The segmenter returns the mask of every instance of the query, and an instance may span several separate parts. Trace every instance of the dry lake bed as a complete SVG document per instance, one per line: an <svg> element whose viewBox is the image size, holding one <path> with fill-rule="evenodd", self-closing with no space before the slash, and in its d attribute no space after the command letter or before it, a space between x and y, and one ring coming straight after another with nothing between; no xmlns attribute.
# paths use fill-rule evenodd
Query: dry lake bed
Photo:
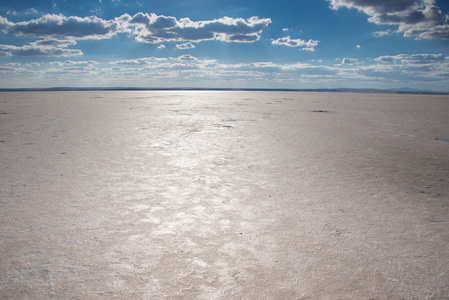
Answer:
<svg viewBox="0 0 449 300"><path fill-rule="evenodd" d="M0 299L391 299L449 299L449 96L398 94L208 91L79 91L75 92L0 92Z"/></svg>

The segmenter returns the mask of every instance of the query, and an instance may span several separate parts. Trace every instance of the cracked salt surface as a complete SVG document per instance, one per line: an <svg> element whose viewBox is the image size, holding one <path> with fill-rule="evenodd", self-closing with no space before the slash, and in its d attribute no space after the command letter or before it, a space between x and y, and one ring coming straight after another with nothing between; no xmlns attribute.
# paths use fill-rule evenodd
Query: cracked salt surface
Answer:
<svg viewBox="0 0 449 300"><path fill-rule="evenodd" d="M448 127L428 124L445 124L448 99L444 96L359 94L252 92L103 92L81 93L74 99L71 92L45 93L45 103L27 93L1 94L0 111L16 112L27 109L23 114L8 113L0 131L3 141L0 156L0 247L2 255L0 266L0 298L52 298L97 299L102 298L155 299L293 299L377 298L402 299L445 298L448 294L448 237L449 161L446 143L435 142L435 136L449 136ZM17 100L27 101L29 105L17 108ZM27 129L31 134L17 134L17 128ZM56 116L64 116L63 120L50 122ZM309 113L317 109L333 113Z"/></svg>

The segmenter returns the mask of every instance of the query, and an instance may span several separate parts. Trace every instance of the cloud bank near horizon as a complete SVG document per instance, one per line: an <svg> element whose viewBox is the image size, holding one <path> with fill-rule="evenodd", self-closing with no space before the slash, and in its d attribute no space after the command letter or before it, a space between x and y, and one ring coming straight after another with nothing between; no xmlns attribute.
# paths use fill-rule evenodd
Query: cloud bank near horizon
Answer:
<svg viewBox="0 0 449 300"><path fill-rule="evenodd" d="M445 83L449 78L449 57L441 54L424 54L402 54L391 56L379 56L370 61L361 62L353 58L343 58L341 63L330 66L298 62L282 64L270 62L264 62L229 64L220 62L216 60L205 60L186 54L176 57L145 57L134 59L112 61L106 64L93 61L72 61L25 64L14 63L3 66L0 70L0 74L8 74L12 81L15 76L27 76L31 80L51 81L53 83L82 82L91 80L100 77L108 78L113 82L130 82L142 84L146 79L150 78L162 84L168 79L177 78L194 86L201 83L213 83L227 80L237 82L244 79L250 81L268 80L273 83L295 81L299 78L304 81L328 83L349 80L356 82L383 82L387 77L391 81L401 84L426 81Z"/></svg>

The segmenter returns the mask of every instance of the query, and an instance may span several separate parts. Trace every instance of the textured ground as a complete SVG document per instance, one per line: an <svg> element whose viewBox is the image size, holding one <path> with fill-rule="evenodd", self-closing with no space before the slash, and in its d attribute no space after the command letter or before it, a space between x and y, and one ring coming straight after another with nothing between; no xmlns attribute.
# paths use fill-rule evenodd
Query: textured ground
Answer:
<svg viewBox="0 0 449 300"><path fill-rule="evenodd" d="M0 299L7 299L262 299L334 299L338 298L409 299L449 299L449 123L449 96L439 96L345 93L245 92L165 92L76 92L0 93Z"/></svg>

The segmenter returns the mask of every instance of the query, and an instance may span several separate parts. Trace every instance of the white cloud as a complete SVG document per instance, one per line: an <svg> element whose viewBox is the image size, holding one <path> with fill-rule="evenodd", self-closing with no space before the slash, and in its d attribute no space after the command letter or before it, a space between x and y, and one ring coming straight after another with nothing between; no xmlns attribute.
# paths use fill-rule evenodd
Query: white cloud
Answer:
<svg viewBox="0 0 449 300"><path fill-rule="evenodd" d="M63 62L58 61L56 62L51 62L48 64L52 65L56 65L62 67L71 67L76 66L91 67L95 65L98 65L99 63L95 61L77 61L67 60Z"/></svg>
<svg viewBox="0 0 449 300"><path fill-rule="evenodd" d="M196 48L195 47L192 43L188 42L187 43L181 44L176 45L176 48L183 50L190 49Z"/></svg>
<svg viewBox="0 0 449 300"><path fill-rule="evenodd" d="M14 23L8 21L8 19L4 17L0 16L0 30L4 32L10 27L14 25Z"/></svg>
<svg viewBox="0 0 449 300"><path fill-rule="evenodd" d="M159 49L163 49L167 47L163 44L160 45L156 48Z"/></svg>
<svg viewBox="0 0 449 300"><path fill-rule="evenodd" d="M272 22L269 18L261 19L254 17L247 19L225 17L207 21L195 21L185 18L178 20L174 17L151 14L138 13L133 16L126 14L111 20L105 20L94 16L81 18L76 16L67 17L59 14L47 14L39 18L21 22L14 23L5 18L0 16L0 30L7 34L37 37L42 39L21 47L10 45L1 45L0 55L5 56L15 55L28 56L73 56L83 54L79 49L63 49L76 44L76 40L97 39L107 39L121 32L126 32L134 36L137 41L148 43L159 43L167 41L186 41L186 43L175 46L179 49L191 49L196 47L189 41L199 42L206 40L218 40L228 42L253 42L259 40L261 32ZM161 45L157 49L163 49L166 45Z"/></svg>
<svg viewBox="0 0 449 300"><path fill-rule="evenodd" d="M268 77L273 76L287 78L291 78L288 80L297 80L298 77L317 76L326 76L335 75L336 71L332 68L301 63L287 64L278 64L271 62L263 62L232 64L221 64L214 60L201 60L191 55L187 54L175 58L159 59L153 57L122 61L111 62L110 64L119 66L121 72L130 72L138 67L141 72L148 71L154 72L154 70L164 70L164 73L174 71L183 72L184 75L188 73L192 76L199 73L212 75L216 77L229 76L239 76L242 74L247 74L244 76L257 77Z"/></svg>
<svg viewBox="0 0 449 300"><path fill-rule="evenodd" d="M77 49L67 49L59 47L52 46L31 44L22 46L6 45L0 44L0 56L13 56L11 55L19 56L59 56L63 57L83 55L82 51Z"/></svg>
<svg viewBox="0 0 449 300"><path fill-rule="evenodd" d="M381 56L375 59L376 61L384 63L389 63L410 64L427 64L440 63L445 61L447 59L441 54L401 54L393 56Z"/></svg>
<svg viewBox="0 0 449 300"><path fill-rule="evenodd" d="M39 13L38 10L37 10L33 8L30 8L26 10L25 14L28 15L33 14L37 14Z"/></svg>
<svg viewBox="0 0 449 300"><path fill-rule="evenodd" d="M404 33L404 36L412 36L420 38L433 39L449 39L449 24L447 24L448 15L443 15L441 9L435 5L435 0L379 0L375 1L359 0L329 0L333 9L338 9L342 7L353 8L363 12L369 16L368 20L373 23L380 24L397 25L399 31Z"/></svg>
<svg viewBox="0 0 449 300"><path fill-rule="evenodd" d="M40 46L53 47L64 48L69 46L76 45L76 41L72 40L64 40L46 39L42 39L44 40L40 40L33 42L30 43L31 46Z"/></svg>
<svg viewBox="0 0 449 300"><path fill-rule="evenodd" d="M433 88L439 90L443 90L447 91L447 86L449 86L449 74L447 70L449 66L449 59L441 54L430 54L425 53L421 54L400 54L392 56L382 56L375 59L370 63L350 65L344 65L339 71L337 78L345 78L363 83L374 82L388 87L413 86L429 89Z"/></svg>
<svg viewBox="0 0 449 300"><path fill-rule="evenodd" d="M67 60L62 62L56 61L58 62L51 62L46 65L51 66L45 71L55 73L55 72L64 73L68 73L67 76L71 73L74 75L81 73L85 74L87 73L94 74L99 71L98 65L99 63L95 61L75 61Z"/></svg>
<svg viewBox="0 0 449 300"><path fill-rule="evenodd" d="M10 34L21 36L25 35L56 39L99 39L108 38L117 33L118 29L117 23L113 20L107 21L94 16L81 18L76 16L66 17L62 15L48 14L40 18L16 23L8 22L3 30ZM0 23L5 24L5 20L1 20Z"/></svg>
<svg viewBox="0 0 449 300"><path fill-rule="evenodd" d="M380 38L383 37L390 35L392 33L391 30L387 30L383 31L378 31L373 33L373 36L376 37Z"/></svg>
<svg viewBox="0 0 449 300"><path fill-rule="evenodd" d="M342 59L341 64L347 64L351 65L359 63L358 62L358 60L354 58L346 58L346 57Z"/></svg>
<svg viewBox="0 0 449 300"><path fill-rule="evenodd" d="M291 39L290 36L286 36L288 37L284 37L273 40L271 44L276 45L281 45L291 47L296 47L302 50L314 51L314 47L318 46L319 41L315 40L311 40L307 41L300 39Z"/></svg>
<svg viewBox="0 0 449 300"><path fill-rule="evenodd" d="M269 18L252 17L248 19L224 17L218 19L203 21L193 21L188 18L182 18L178 20L174 17L139 12L133 16L124 14L114 19L106 20L93 16L88 17L66 16L59 14L47 14L39 18L16 23L8 21L8 19L0 16L0 28L3 32L19 36L31 36L48 39L78 40L93 39L105 39L113 36L120 32L128 32L135 36L137 41L148 43L160 43L166 41L188 41L197 42L207 40L219 40L227 42L253 42L259 40L261 32L272 22Z"/></svg>
<svg viewBox="0 0 449 300"><path fill-rule="evenodd" d="M395 60L392 62L388 62L384 60L381 64L376 64L357 69L357 73L372 78L376 78L391 82L401 82L409 84L421 84L430 83L434 85L441 84L445 85L445 89L447 92L447 87L449 83L449 73L446 71L449 66L447 61L440 62L418 63L402 62L404 63L397 64Z"/></svg>
<svg viewBox="0 0 449 300"><path fill-rule="evenodd" d="M449 58L441 54L423 53L419 54L400 54L392 56L383 56L371 60L367 58L363 62L352 58L338 59L343 63L332 66L324 66L317 62L317 65L299 62L287 64L281 64L269 61L261 62L230 64L221 63L215 60L203 60L187 54L176 57L146 57L128 60L114 61L108 64L91 61L82 61L70 60L36 64L8 63L0 66L0 81L3 85L40 86L37 82L44 83L50 82L54 86L74 86L78 85L91 86L103 86L112 84L118 86L207 86L214 87L221 82L227 87L257 86L266 88L273 87L284 87L299 88L305 81L312 86L305 85L304 87L384 87L413 86L430 89L446 90L449 85Z"/></svg>
<svg viewBox="0 0 449 300"><path fill-rule="evenodd" d="M0 72L5 73L10 72L12 72L16 69L12 67L0 66Z"/></svg>
<svg viewBox="0 0 449 300"><path fill-rule="evenodd" d="M178 60L183 61L197 61L199 60L195 57L191 55L187 54L183 55L182 55L178 57Z"/></svg>
<svg viewBox="0 0 449 300"><path fill-rule="evenodd" d="M128 60L122 60L110 62L110 64L117 65L142 65L153 64L159 62L165 61L169 60L166 58L148 57L146 58L140 58Z"/></svg>
<svg viewBox="0 0 449 300"><path fill-rule="evenodd" d="M429 26L404 26L400 27L401 31L404 31L404 36L409 37L414 37L428 39L449 39L449 24L445 24L433 26L427 27Z"/></svg>
<svg viewBox="0 0 449 300"><path fill-rule="evenodd" d="M153 14L139 13L133 16L127 23L128 28L132 28L137 41L151 43L158 43L166 41L190 41L219 40L227 42L252 42L256 41L260 38L260 34L272 21L268 18L260 19L256 17L252 17L248 19L224 17L217 19L205 21L193 21L188 18L182 18L178 20L174 17Z"/></svg>

